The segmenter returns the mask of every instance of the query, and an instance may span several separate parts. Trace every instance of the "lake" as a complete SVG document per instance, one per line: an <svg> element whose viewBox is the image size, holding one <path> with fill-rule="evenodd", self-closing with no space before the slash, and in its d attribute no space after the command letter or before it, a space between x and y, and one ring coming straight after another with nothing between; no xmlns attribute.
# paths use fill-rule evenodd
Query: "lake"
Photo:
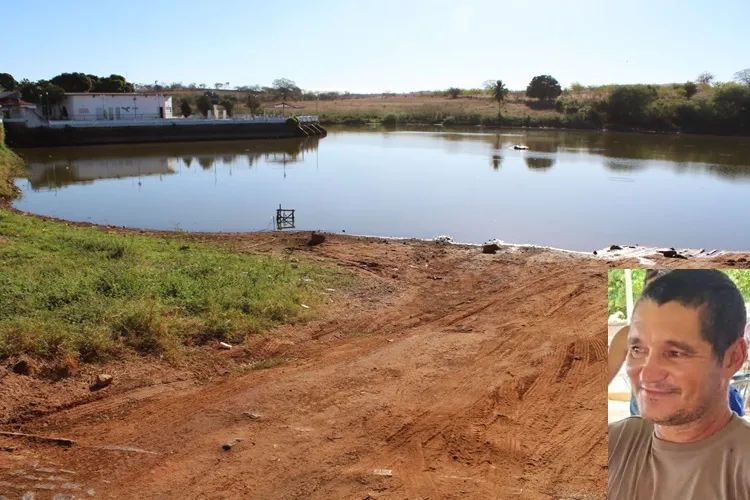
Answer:
<svg viewBox="0 0 750 500"><path fill-rule="evenodd" d="M20 210L72 220L131 227L193 231L254 231L275 229L276 208L295 209L295 228L366 235L426 238L448 235L458 242L482 243L491 239L588 251L616 244L750 250L750 138L537 130L505 130L480 133L426 128L408 130L372 128L340 129L332 127L325 138L34 149L18 151L27 158L29 178L16 180L23 194L14 204ZM525 144L529 150L513 150L514 144Z"/></svg>

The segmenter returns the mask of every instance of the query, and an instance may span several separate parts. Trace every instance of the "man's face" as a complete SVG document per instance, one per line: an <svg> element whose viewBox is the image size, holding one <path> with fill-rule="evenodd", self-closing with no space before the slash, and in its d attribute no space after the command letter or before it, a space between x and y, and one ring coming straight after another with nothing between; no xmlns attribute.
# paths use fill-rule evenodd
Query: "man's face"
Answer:
<svg viewBox="0 0 750 500"><path fill-rule="evenodd" d="M627 358L626 370L636 394L639 410L644 418L660 425L681 425L697 420L717 405L727 405L727 394L722 389L722 380L734 374L722 367L713 354L711 344L701 337L699 311L671 302L658 306L653 301L644 300L636 307L628 338L629 348Z"/></svg>

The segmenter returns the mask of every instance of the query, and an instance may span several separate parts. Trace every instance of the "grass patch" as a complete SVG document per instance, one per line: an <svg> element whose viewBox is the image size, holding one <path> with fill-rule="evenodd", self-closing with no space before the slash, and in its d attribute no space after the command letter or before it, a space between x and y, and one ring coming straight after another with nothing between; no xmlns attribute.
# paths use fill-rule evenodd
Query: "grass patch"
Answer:
<svg viewBox="0 0 750 500"><path fill-rule="evenodd" d="M53 359L73 352L86 362L117 357L127 351L145 354L174 355L181 345L197 345L216 340L239 344L247 335L262 332L278 324L302 321L311 313L300 304L316 305L324 289L339 280L329 269L301 262L293 264L286 259L237 253L209 244L189 243L177 236L168 238L108 233L96 228L75 227L0 210L0 335L0 360L24 354Z"/></svg>
<svg viewBox="0 0 750 500"><path fill-rule="evenodd" d="M12 183L12 178L23 175L23 162L21 158L14 153L5 145L4 138L4 128L0 123L0 199L4 199L8 200L14 198L17 192Z"/></svg>

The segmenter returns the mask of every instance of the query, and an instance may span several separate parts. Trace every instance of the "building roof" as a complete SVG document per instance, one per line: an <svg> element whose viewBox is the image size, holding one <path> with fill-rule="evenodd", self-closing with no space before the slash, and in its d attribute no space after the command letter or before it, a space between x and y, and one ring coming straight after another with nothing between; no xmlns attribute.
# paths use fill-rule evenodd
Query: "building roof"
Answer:
<svg viewBox="0 0 750 500"><path fill-rule="evenodd" d="M11 92L0 92L0 105L7 106L20 106L35 107L34 103L30 103L21 99L21 93L17 91Z"/></svg>

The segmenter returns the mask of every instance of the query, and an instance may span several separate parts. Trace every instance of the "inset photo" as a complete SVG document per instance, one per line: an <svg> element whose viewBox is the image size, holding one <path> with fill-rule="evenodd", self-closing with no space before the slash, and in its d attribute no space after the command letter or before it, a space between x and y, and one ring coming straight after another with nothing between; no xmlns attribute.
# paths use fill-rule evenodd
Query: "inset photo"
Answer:
<svg viewBox="0 0 750 500"><path fill-rule="evenodd" d="M748 363L748 310L750 306L750 270L682 269L612 269L608 275L608 422L609 499L702 498L749 498L750 484L746 478L750 468L750 424L747 413L750 367Z"/></svg>

